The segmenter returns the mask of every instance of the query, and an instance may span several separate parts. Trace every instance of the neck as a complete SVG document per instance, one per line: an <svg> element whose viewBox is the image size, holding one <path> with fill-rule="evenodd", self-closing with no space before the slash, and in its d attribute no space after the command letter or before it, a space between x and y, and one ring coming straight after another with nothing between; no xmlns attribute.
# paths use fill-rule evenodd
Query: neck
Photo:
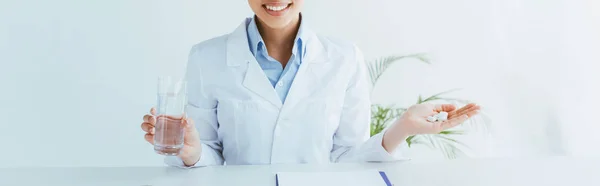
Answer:
<svg viewBox="0 0 600 186"><path fill-rule="evenodd" d="M286 26L279 28L273 28L269 27L265 24L258 18L257 25L258 29L265 43L267 50L271 51L270 48L277 49L289 49L290 51L293 47L294 41L298 31L300 24L300 14L294 19Z"/></svg>

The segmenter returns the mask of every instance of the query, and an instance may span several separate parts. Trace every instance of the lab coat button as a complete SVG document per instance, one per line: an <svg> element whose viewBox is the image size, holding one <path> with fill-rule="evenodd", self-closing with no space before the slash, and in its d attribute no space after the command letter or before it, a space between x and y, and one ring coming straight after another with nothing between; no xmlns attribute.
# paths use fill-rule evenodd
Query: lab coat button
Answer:
<svg viewBox="0 0 600 186"><path fill-rule="evenodd" d="M281 87L282 85L283 87L283 81L279 81L277 85Z"/></svg>

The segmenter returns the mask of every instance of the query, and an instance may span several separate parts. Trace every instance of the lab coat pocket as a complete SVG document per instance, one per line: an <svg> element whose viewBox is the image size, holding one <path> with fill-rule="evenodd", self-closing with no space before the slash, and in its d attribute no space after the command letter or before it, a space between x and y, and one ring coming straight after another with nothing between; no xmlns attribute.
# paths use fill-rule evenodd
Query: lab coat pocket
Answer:
<svg viewBox="0 0 600 186"><path fill-rule="evenodd" d="M268 132L272 126L270 123L271 119L270 109L271 107L270 103L256 100L227 100L231 106L229 111L231 114L227 117L230 117L235 132L233 136L235 140L238 157L246 157L248 162L263 162L257 158L264 157L260 154L262 151L256 149L265 149L267 144L263 142L268 141L267 137L270 136Z"/></svg>
<svg viewBox="0 0 600 186"><path fill-rule="evenodd" d="M303 123L308 125L307 129L310 130L306 132L313 134L313 140L317 140L316 143L321 143L324 141L321 139L330 139L333 135L340 122L340 119L342 104L334 99L329 99L320 98L316 99L312 99L307 101L305 105L305 110L308 114L307 121Z"/></svg>

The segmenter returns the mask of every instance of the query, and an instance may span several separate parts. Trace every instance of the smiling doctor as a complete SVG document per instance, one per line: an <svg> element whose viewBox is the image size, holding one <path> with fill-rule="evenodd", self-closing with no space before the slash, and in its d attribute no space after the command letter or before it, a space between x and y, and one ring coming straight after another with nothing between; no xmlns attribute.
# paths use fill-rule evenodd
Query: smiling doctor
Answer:
<svg viewBox="0 0 600 186"><path fill-rule="evenodd" d="M480 107L472 103L459 109L452 105L437 105L425 104L413 105L391 126L379 134L370 137L370 98L366 68L361 51L353 44L319 35L311 31L303 20L300 12L303 6L303 0L248 0L249 4L256 16L246 19L231 33L196 44L191 50L187 67L188 96L187 118L183 124L185 129L184 146L178 156L167 156L165 162L169 165L187 168L217 165L256 164L313 163L387 161L403 159L395 149L409 136L417 134L432 134L458 125L477 113ZM141 128L146 131L145 140L153 143L155 112L152 108L151 113L145 116ZM441 111L449 112L449 120L442 122L429 122L426 118Z"/></svg>

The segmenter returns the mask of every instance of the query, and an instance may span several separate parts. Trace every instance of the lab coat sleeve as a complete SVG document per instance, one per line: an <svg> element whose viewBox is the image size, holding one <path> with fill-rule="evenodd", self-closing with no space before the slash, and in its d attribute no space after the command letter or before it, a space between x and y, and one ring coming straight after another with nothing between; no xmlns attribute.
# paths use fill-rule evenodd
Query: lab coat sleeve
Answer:
<svg viewBox="0 0 600 186"><path fill-rule="evenodd" d="M331 155L331 162L373 162L393 161L407 159L402 156L398 148L392 153L387 152L382 145L384 131L371 137L370 136L371 102L370 101L370 84L368 80L366 64L362 52L355 46L355 63L347 88L339 126L333 138L333 149Z"/></svg>
<svg viewBox="0 0 600 186"><path fill-rule="evenodd" d="M182 168L188 168L215 165L223 165L224 161L222 153L222 144L217 135L218 123L216 110L217 102L210 92L206 90L204 81L206 80L202 71L201 59L197 54L201 50L194 46L190 52L186 73L186 78L188 90L188 103L186 107L187 116L193 120L200 137L201 145L201 155L199 160L196 164L189 167L184 165L182 160L176 156L169 156L165 157L165 164Z"/></svg>

